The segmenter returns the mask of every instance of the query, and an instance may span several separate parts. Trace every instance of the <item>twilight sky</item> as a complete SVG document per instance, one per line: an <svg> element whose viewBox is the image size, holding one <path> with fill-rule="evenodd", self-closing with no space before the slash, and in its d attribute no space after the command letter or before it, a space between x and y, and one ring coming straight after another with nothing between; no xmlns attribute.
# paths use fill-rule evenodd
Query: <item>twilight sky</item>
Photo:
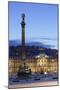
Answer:
<svg viewBox="0 0 60 90"><path fill-rule="evenodd" d="M14 2L10 2L8 3L9 11L9 40L21 40L21 14L24 13L25 13L25 17L26 15L25 20L26 25L25 28L25 34L26 42L28 42L35 41L44 43L45 44L52 45L56 46L54 47L57 48L57 44L58 32L58 22L57 24L58 20L57 22L58 12L58 5L54 4L43 4L39 3L39 4L34 3L30 3Z"/></svg>

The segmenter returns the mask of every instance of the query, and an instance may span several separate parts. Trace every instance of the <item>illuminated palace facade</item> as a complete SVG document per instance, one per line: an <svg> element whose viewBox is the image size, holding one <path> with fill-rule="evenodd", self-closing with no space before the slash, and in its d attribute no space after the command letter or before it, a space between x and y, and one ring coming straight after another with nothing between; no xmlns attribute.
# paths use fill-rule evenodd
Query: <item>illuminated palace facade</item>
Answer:
<svg viewBox="0 0 60 90"><path fill-rule="evenodd" d="M13 57L9 57L9 75L12 75L17 73L19 69L19 68L22 64L23 67L24 64L22 63L25 63L27 67L25 68L29 68L31 70L32 74L35 73L57 73L58 71L58 58L57 57L53 58L55 57L50 57L45 54L41 53L40 54L35 56L35 57L30 58L26 58L26 57L25 53L26 55L25 48L25 14L22 14L22 20L21 24L22 30L22 46L21 44L22 48L22 51L21 49L22 52L20 53L22 53L21 57L22 55L22 58L18 58L20 59ZM18 55L17 51L16 54ZM11 52L12 52L12 51L11 50Z"/></svg>
<svg viewBox="0 0 60 90"><path fill-rule="evenodd" d="M46 55L44 54L40 54L40 55L35 57L35 58L30 59L26 59L24 62L25 62L29 69L31 69L33 75L33 73L41 73L43 72L44 74L45 72L48 73L57 73L58 71L58 62L57 58L50 58ZM17 74L18 70L19 70L19 66L24 64L22 64L23 62L22 60L10 58L9 61L9 74L14 75L12 74Z"/></svg>

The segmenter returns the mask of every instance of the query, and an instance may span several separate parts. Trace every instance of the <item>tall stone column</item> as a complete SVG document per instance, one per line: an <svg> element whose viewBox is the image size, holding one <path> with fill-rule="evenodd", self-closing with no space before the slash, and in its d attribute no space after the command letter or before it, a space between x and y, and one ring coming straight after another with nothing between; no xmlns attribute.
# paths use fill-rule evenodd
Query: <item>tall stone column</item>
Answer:
<svg viewBox="0 0 60 90"><path fill-rule="evenodd" d="M22 19L21 23L22 33L22 43L21 41L22 45L22 58L24 61L25 57L25 14L22 14Z"/></svg>

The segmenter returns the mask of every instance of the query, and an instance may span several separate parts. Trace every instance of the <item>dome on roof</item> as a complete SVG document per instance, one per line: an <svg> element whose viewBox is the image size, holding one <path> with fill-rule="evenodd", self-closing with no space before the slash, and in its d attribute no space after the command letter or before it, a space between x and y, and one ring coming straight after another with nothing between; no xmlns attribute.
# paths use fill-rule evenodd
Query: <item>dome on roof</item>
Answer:
<svg viewBox="0 0 60 90"><path fill-rule="evenodd" d="M42 53L38 55L37 54L36 58L44 57L48 58L48 55L44 54L46 53Z"/></svg>

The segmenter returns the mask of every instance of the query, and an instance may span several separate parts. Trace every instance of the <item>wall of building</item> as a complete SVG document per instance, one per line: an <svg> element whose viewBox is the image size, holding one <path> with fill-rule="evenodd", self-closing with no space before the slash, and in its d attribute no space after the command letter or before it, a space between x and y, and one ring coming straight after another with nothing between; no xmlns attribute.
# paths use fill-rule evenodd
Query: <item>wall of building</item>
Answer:
<svg viewBox="0 0 60 90"><path fill-rule="evenodd" d="M28 61L28 59L24 61L24 62L21 60L16 60L10 59L9 62L9 73L12 74L16 74L18 72L19 68L20 65L24 65L22 64L25 62L29 69L31 69L32 73L37 72L41 72L39 73L43 72L44 74L44 72L51 73L59 71L58 70L58 66L57 63L58 65L57 59L51 59L43 57L42 58L30 59Z"/></svg>

